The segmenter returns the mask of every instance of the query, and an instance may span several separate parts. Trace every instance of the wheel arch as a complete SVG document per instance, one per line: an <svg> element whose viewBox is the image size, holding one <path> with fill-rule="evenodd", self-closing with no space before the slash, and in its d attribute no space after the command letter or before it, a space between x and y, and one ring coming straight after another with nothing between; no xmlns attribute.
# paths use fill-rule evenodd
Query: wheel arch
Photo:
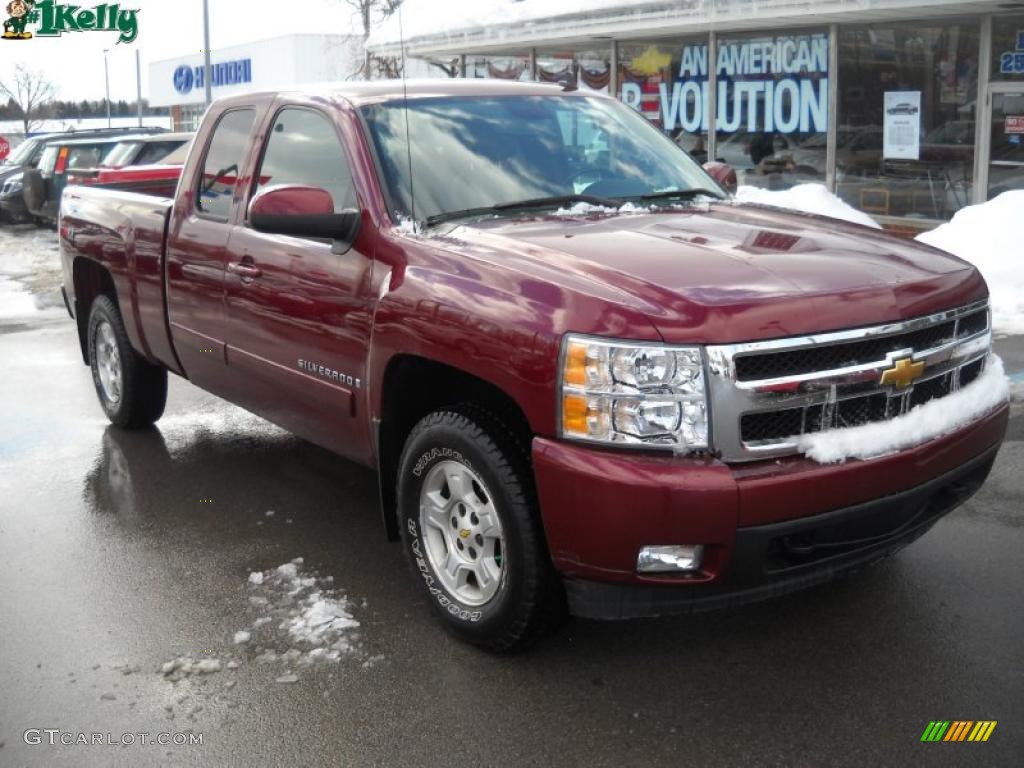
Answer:
<svg viewBox="0 0 1024 768"><path fill-rule="evenodd" d="M73 261L72 273L74 292L74 311L83 363L90 365L87 336L90 311L95 300L102 295L106 295L120 308L113 278L108 269L91 259L79 257Z"/></svg>
<svg viewBox="0 0 1024 768"><path fill-rule="evenodd" d="M399 536L396 489L398 465L407 436L422 418L435 410L467 403L484 409L500 418L509 429L512 436L525 447L527 455L534 433L524 411L516 400L497 385L465 370L418 355L402 353L394 355L387 363L381 383L381 402L380 411L374 421L381 510L387 536L391 540L397 540Z"/></svg>

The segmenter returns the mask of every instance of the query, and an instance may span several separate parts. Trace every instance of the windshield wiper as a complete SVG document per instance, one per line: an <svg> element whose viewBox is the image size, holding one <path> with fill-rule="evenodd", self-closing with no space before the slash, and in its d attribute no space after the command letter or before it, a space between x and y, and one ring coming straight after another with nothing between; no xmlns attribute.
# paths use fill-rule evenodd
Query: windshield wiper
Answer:
<svg viewBox="0 0 1024 768"><path fill-rule="evenodd" d="M430 226L456 219L499 213L506 211L559 206L572 203L584 203L616 209L621 205L620 201L592 195L582 194L562 195L536 198L500 203L490 206L451 211L441 213L427 217L426 224Z"/></svg>
<svg viewBox="0 0 1024 768"><path fill-rule="evenodd" d="M640 195L640 199L645 200L672 199L689 199L701 195L705 195L713 197L717 199L724 199L720 193L706 188L692 188L688 189L674 189Z"/></svg>

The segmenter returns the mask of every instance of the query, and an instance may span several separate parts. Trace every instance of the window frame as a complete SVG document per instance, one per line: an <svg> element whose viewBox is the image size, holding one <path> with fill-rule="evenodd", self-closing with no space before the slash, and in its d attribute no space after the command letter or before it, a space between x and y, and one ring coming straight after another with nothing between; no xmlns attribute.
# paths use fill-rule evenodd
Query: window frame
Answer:
<svg viewBox="0 0 1024 768"><path fill-rule="evenodd" d="M235 183L230 207L226 216L218 216L199 208L200 192L207 160L218 129L227 116L239 112L251 112L253 117L248 136L251 140L254 130L259 124L259 111L256 105L245 105L227 109L219 115L206 143L198 165L195 182L192 188L193 199L191 215L213 222L228 224L232 221L232 213L238 201L238 189L242 174L242 169L247 160L249 146L244 147L240 160L238 171L238 178Z"/></svg>

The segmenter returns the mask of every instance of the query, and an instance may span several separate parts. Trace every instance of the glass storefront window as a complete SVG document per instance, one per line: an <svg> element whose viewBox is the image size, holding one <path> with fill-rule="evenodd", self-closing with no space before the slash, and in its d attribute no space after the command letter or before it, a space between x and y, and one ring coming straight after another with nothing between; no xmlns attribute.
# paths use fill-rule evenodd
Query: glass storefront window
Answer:
<svg viewBox="0 0 1024 768"><path fill-rule="evenodd" d="M961 207L970 204L974 162L978 72L979 28L977 23L952 22L940 24L904 23L891 25L841 26L839 32L839 107L836 154L837 194L852 205L872 215L924 219L948 219Z"/></svg>
<svg viewBox="0 0 1024 768"><path fill-rule="evenodd" d="M828 117L828 77L829 41L827 33L818 30L720 39L718 46L718 103L716 127L716 158L735 167L740 184L779 189L806 182L823 182L825 178Z"/></svg>
<svg viewBox="0 0 1024 768"><path fill-rule="evenodd" d="M466 76L472 78L493 78L509 80L531 80L528 55L511 53L495 55L466 55Z"/></svg>
<svg viewBox="0 0 1024 768"><path fill-rule="evenodd" d="M1003 17L995 16L992 25L992 60L993 64L991 76L992 80L1024 82L1024 16L1011 16Z"/></svg>
<svg viewBox="0 0 1024 768"><path fill-rule="evenodd" d="M607 94L610 86L610 49L604 50L561 51L553 52L538 51L536 56L537 78L539 82L564 82L568 80L574 80L580 90L594 91Z"/></svg>
<svg viewBox="0 0 1024 768"><path fill-rule="evenodd" d="M707 40L703 38L697 40L648 43L621 43L618 48L618 98L656 124L701 163L707 160L707 141L708 119L705 109L707 89Z"/></svg>

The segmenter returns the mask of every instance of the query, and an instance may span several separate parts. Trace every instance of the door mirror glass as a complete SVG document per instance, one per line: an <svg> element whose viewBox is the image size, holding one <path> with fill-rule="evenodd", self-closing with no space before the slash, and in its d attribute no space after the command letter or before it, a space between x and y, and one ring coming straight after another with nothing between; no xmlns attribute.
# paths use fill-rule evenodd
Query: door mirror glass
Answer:
<svg viewBox="0 0 1024 768"><path fill-rule="evenodd" d="M265 188L257 193L250 203L249 220L253 229L266 233L298 237L328 239L352 245L358 232L361 216L359 210L349 209L335 213L333 198L327 190L316 187L297 185L278 185Z"/></svg>

